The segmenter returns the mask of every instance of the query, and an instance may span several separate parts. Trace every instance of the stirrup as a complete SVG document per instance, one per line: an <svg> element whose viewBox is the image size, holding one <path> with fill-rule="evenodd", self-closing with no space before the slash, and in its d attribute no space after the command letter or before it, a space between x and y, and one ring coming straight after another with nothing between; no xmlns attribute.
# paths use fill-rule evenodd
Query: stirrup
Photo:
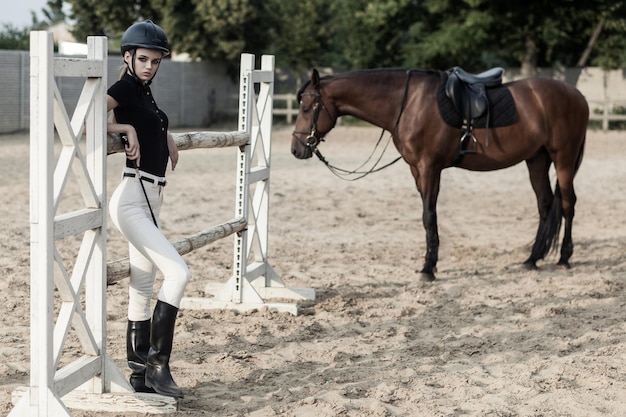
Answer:
<svg viewBox="0 0 626 417"><path fill-rule="evenodd" d="M460 139L459 146L459 155L473 154L477 154L477 140L473 133L471 128L464 131ZM474 146L470 148L466 141L470 139L472 144ZM464 148L464 144L467 146Z"/></svg>

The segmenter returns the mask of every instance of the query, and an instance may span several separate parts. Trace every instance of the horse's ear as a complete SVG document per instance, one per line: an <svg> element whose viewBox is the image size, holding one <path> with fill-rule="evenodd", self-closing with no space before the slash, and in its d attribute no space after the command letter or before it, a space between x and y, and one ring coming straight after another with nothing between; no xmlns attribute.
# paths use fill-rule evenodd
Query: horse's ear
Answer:
<svg viewBox="0 0 626 417"><path fill-rule="evenodd" d="M311 82L313 86L315 86L319 84L320 78L318 70L314 68L312 71L311 78Z"/></svg>

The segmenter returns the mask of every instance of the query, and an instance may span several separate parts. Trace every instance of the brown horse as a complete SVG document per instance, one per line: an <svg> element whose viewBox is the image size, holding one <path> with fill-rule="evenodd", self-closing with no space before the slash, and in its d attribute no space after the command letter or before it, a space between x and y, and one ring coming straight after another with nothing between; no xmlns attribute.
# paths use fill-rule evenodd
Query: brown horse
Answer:
<svg viewBox="0 0 626 417"><path fill-rule="evenodd" d="M512 99L515 115L513 121L501 126L487 120L486 124L468 129L468 121L463 118L465 131L444 121L438 99L450 72L397 69L354 70L341 75L320 78L316 69L298 93L300 107L291 144L292 155L300 159L310 158L326 134L334 127L339 116L350 115L389 131L402 158L409 166L423 203L422 221L427 235L425 261L421 271L423 280L433 281L438 259L439 242L436 207L442 170L449 167L457 167L475 171L488 171L506 168L525 160L529 171L531 184L537 199L539 215L539 226L530 256L524 264L531 269L557 245L563 216L566 220L558 265L568 266L573 251L572 228L576 198L573 181L582 160L589 112L586 100L576 88L559 81L542 78L525 79L500 85ZM556 168L556 183L553 193L548 172L551 164ZM497 110L494 106L491 110L491 118L496 120ZM466 74L469 81L480 80L471 74Z"/></svg>

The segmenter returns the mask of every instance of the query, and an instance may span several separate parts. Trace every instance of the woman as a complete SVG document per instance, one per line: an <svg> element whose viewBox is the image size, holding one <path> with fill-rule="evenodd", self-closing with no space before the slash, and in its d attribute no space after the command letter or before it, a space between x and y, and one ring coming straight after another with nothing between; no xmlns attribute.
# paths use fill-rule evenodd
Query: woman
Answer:
<svg viewBox="0 0 626 417"><path fill-rule="evenodd" d="M120 80L110 87L107 94L107 109L114 111L114 121L108 124L108 133L120 133L125 142L126 164L121 183L113 193L110 204L110 213L114 224L129 242L130 272L127 338L127 357L131 371L130 382L136 392L152 392L183 399L183 393L173 380L169 367L176 318L184 290L190 278L190 273L186 263L159 229L158 220L163 197L166 170L169 157L173 171L178 161L178 150L168 129L168 119L165 113L157 107L149 86L157 71L163 57L169 54L169 45L164 31L150 20L131 25L122 36L121 49L125 65ZM164 276L153 315L150 308L157 267Z"/></svg>

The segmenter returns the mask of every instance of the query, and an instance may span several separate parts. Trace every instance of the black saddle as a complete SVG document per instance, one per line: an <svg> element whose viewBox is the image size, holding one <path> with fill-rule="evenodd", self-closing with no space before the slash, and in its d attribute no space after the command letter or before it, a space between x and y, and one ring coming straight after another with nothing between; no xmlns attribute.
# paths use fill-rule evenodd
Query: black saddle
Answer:
<svg viewBox="0 0 626 417"><path fill-rule="evenodd" d="M487 88L495 87L502 84L502 76L504 69L499 67L493 68L479 74L472 74L467 72L459 67L453 67L449 72L448 78L445 88L446 94L451 100L458 112L467 122L482 116L488 112L489 104L486 92Z"/></svg>
<svg viewBox="0 0 626 417"><path fill-rule="evenodd" d="M447 96L451 101L454 107L463 120L463 125L461 135L461 146L460 153L475 153L476 147L476 139L472 132L474 124L474 120L484 116L486 120L486 126L489 126L489 118L490 114L489 101L487 94L487 89L497 87L502 85L502 76L504 69L499 67L493 68L487 71L477 74L469 73L459 67L454 67L448 71L448 77L445 86L445 92ZM474 146L468 149L469 142L468 137L472 139ZM485 145L488 146L488 136L486 136Z"/></svg>

